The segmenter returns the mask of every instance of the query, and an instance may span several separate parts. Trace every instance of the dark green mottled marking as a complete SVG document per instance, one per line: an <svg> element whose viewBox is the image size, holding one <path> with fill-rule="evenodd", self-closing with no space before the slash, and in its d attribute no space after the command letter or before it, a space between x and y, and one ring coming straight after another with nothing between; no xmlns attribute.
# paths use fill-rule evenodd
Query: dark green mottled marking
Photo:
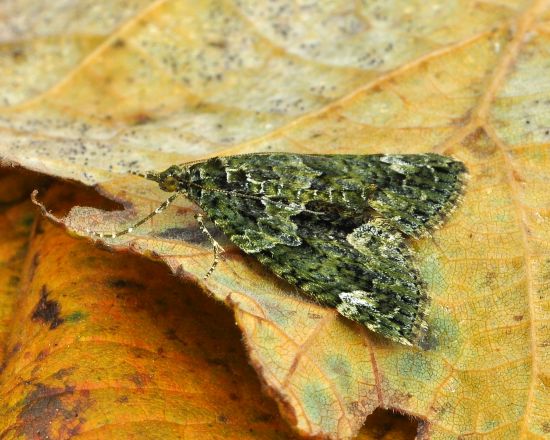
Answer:
<svg viewBox="0 0 550 440"><path fill-rule="evenodd" d="M334 307L343 315L395 341L405 344L417 343L428 300L424 285L414 264L406 239L421 237L440 224L456 204L463 186L464 164L451 158L435 154L395 155L306 155L275 153L218 157L192 164L171 167L160 173L149 173L144 176L157 182L163 190L186 196L198 204L210 219L243 251L254 256L276 274L298 287L321 304ZM155 212L160 212L173 200L173 196Z"/></svg>

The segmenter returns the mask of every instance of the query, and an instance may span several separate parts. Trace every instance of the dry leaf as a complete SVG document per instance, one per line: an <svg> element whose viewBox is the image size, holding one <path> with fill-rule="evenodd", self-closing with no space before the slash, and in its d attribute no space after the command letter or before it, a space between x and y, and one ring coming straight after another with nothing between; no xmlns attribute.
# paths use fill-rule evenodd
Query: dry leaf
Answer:
<svg viewBox="0 0 550 440"><path fill-rule="evenodd" d="M96 249L86 241L68 237L63 231L40 219L27 196L23 202L5 203L0 213L0 231L3 241L0 251L0 345L4 350L0 354L0 433L2 439L28 438L39 439L79 437L98 438L208 438L270 439L295 438L277 413L275 405L263 396L258 380L247 362L238 332L228 310L190 286L183 286L162 265L122 253L110 253ZM387 413L376 413L361 432L360 439L405 439L414 437L414 426L403 418ZM73 188L56 186L46 199L51 206L92 203L94 199L81 197ZM0 178L0 192L34 182L40 183L27 173L10 173Z"/></svg>
<svg viewBox="0 0 550 440"><path fill-rule="evenodd" d="M142 438L202 438L206 433L213 438L289 438L291 430L278 418L274 405L259 392L256 376L240 354L239 333L233 329L231 319L222 308L191 287L185 289L162 265L128 255L120 256L93 248L85 241L71 238L59 228L40 222L28 249L18 303L13 318L0 380L0 437L5 438L68 438L78 434L92 438L129 438L133 435ZM57 188L48 200L54 205L56 199L74 201L74 192ZM28 201L9 216L14 218L22 208L31 209ZM27 226L26 218L19 215L19 222Z"/></svg>
<svg viewBox="0 0 550 440"><path fill-rule="evenodd" d="M155 169L212 155L267 151L331 153L413 153L433 151L452 155L466 163L472 175L461 207L443 229L416 245L433 302L429 320L432 338L425 351L391 345L298 296L288 295L291 290L233 247L205 288L233 306L254 366L279 402L288 419L303 433L349 439L377 406L394 408L425 420L422 437L438 439L475 435L481 438L542 438L550 432L548 380L548 290L550 283L550 197L546 189L550 179L550 79L548 63L550 2L461 2L310 3L236 2L157 2L125 11L121 2L112 14L103 8L112 27L97 32L84 3L75 2L53 21L23 8L8 16L3 39L18 42L5 49L4 62L11 70L2 78L5 107L0 113L2 158L29 168L94 185L128 209L121 213L79 208L72 211L66 222L76 232L86 227L109 231L148 212L161 202L163 194L150 183L126 175L128 168ZM158 256L183 277L200 278L209 267L213 255L192 217L196 207L181 199L171 210L110 246ZM79 48L70 69L44 61L35 46L44 40L51 46ZM104 36L86 44L78 44L86 34ZM37 91L44 68L48 85ZM68 22L78 31L64 38Z"/></svg>

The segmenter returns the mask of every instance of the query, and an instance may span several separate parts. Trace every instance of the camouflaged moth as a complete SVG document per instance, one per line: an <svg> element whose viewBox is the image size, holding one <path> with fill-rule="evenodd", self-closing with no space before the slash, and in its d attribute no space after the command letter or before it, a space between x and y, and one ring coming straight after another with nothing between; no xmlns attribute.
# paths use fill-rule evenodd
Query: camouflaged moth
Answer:
<svg viewBox="0 0 550 440"><path fill-rule="evenodd" d="M415 266L407 240L421 237L440 224L457 203L462 190L466 169L462 163L449 157L433 154L391 155L311 155L271 153L217 157L203 161L173 166L160 173L152 172L142 175L158 183L161 189L173 193L159 208L131 227L113 234L88 233L99 237L114 237L129 232L163 210L180 194L194 201L214 223L244 252L254 256L274 273L300 289L320 304L336 308L340 314L392 340L409 345L416 343L421 329L425 327L424 318L428 300L425 286ZM207 231L199 217L199 225L214 245L215 262L207 275L212 272L221 248Z"/></svg>

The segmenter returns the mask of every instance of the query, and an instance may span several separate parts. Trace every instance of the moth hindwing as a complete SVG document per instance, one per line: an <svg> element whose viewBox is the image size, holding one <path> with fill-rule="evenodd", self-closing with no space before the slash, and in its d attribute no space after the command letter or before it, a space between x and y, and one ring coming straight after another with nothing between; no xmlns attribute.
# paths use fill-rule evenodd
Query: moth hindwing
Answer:
<svg viewBox="0 0 550 440"><path fill-rule="evenodd" d="M433 154L393 155L309 155L275 153L271 154L249 154L215 158L187 165L173 166L160 173L148 173L146 177L157 182L166 191L184 194L198 205L211 220L243 251L254 256L274 273L296 286L319 303L336 308L339 313L394 341L409 345L417 342L421 328L425 327L424 318L428 300L425 286L415 266L407 240L421 237L440 224L456 204L461 193L466 169L462 163L449 157Z"/></svg>

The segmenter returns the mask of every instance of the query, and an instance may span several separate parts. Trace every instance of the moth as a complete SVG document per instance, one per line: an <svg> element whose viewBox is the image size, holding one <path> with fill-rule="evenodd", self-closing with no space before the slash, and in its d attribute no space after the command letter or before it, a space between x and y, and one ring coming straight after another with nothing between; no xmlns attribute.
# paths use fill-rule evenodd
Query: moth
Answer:
<svg viewBox="0 0 550 440"><path fill-rule="evenodd" d="M129 228L116 233L104 234L87 231L91 236L114 237L129 232L163 210L179 195L183 195L197 204L211 221L242 251L255 257L270 270L299 289L320 304L335 308L342 315L394 341L408 345L417 343L425 322L425 315L428 302L426 287L417 270L409 241L424 236L441 224L457 203L462 192L466 170L463 163L450 157L434 154L313 155L281 153L270 153L215 157L204 161L172 166L161 172L149 172L141 176L158 183L161 189L172 194L159 208ZM222 249L207 231L199 215L199 224L214 246L215 261L207 276L211 273Z"/></svg>

